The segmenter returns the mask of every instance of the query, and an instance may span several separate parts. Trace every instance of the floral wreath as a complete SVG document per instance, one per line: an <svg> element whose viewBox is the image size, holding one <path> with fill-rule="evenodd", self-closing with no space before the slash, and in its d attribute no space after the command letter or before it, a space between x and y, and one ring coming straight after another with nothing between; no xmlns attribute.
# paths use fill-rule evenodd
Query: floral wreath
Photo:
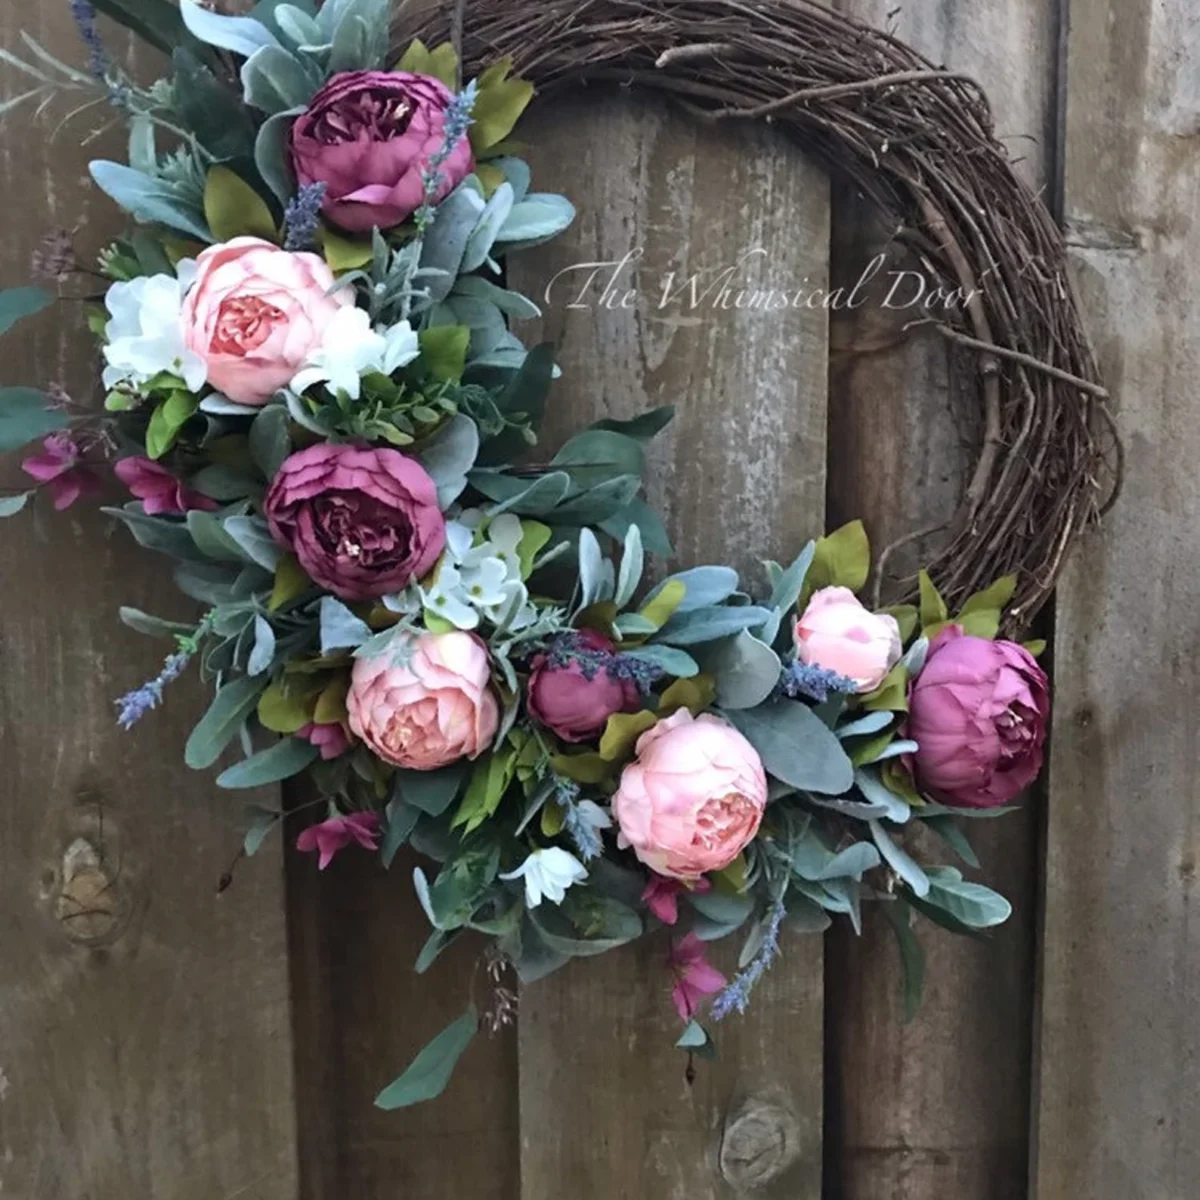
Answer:
<svg viewBox="0 0 1200 1200"><path fill-rule="evenodd" d="M92 177L137 223L100 257L108 292L90 320L104 360L102 406L23 388L0 389L0 450L42 442L21 464L38 486L0 501L9 517L43 494L60 510L101 491L105 464L133 498L109 512L144 546L175 559L174 581L203 611L190 625L123 608L125 624L175 643L158 676L117 702L126 730L163 701L165 686L193 665L214 685L214 699L185 745L190 768L210 769L234 746L243 754L216 777L222 789L250 789L308 775L316 798L288 811L249 808L246 855L290 822L307 823L294 842L323 868L347 846L378 854L387 867L406 843L437 866L412 875L432 932L416 966L424 971L463 930L491 939L490 958L526 981L670 926L663 984L680 1016L679 1047L711 1055L716 1025L746 1007L788 930L821 931L840 915L859 928L863 902L882 903L915 979L922 973L913 915L963 934L1003 923L1009 902L951 865L919 864L900 844L905 827L921 822L966 866L978 866L960 820L1001 813L1040 773L1050 702L1036 647L997 638L1018 581L1010 574L950 609L923 572L918 603L874 611L858 599L872 568L867 535L858 521L801 548L751 582L724 565L699 566L644 585L646 560L671 553L664 525L641 497L646 446L672 418L669 408L596 424L573 435L546 465L526 466L556 370L550 346L526 349L509 325L538 309L500 281L504 258L556 237L575 217L568 199L535 191L511 135L534 90L498 60L464 85L452 43L389 54L389 0L264 1L247 17L220 16L197 3L71 2L92 61L90 77L36 49L34 92L100 86L131 123L130 163L92 162ZM469 1007L377 1099L389 1109L438 1095L474 1033L508 1013L508 993L499 988L491 1010ZM174 56L171 77L141 88L109 60L94 24L99 7ZM41 288L0 292L0 332L51 301ZM40 274L63 281L78 269L67 239L53 237L38 254ZM741 971L727 980L705 959L707 942L742 934Z"/></svg>

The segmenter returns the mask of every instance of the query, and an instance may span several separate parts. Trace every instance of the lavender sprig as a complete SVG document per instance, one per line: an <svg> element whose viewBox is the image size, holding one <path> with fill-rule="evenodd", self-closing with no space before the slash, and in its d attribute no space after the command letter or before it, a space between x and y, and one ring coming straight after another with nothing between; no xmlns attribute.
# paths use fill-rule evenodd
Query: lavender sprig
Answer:
<svg viewBox="0 0 1200 1200"><path fill-rule="evenodd" d="M128 731L143 717L162 703L163 693L168 684L179 678L199 650L203 637L207 634L211 620L210 614L201 623L192 635L178 638L178 649L166 659L158 676L115 702L118 712L117 722L123 730Z"/></svg>
<svg viewBox="0 0 1200 1200"><path fill-rule="evenodd" d="M780 954L779 939L780 930L786 911L782 895L772 908L760 947L748 966L723 990L716 997L710 1010L713 1021L721 1021L735 1011L741 1014L745 1012L749 1004L751 992Z"/></svg>
<svg viewBox="0 0 1200 1200"><path fill-rule="evenodd" d="M857 691L857 685L854 681L818 666L794 662L785 669L778 686L779 693L794 699L804 697L823 705L832 693L851 694Z"/></svg>
<svg viewBox="0 0 1200 1200"><path fill-rule="evenodd" d="M644 696L664 674L662 669L653 663L621 654L606 647L591 646L586 639L573 632L554 638L547 649L546 656L549 665L560 669L575 664L585 679L589 682L602 672L615 680L632 682Z"/></svg>
<svg viewBox="0 0 1200 1200"><path fill-rule="evenodd" d="M320 181L301 185L285 210L284 221L286 233L284 249L290 252L308 251L315 248L321 208L328 185Z"/></svg>
<svg viewBox="0 0 1200 1200"><path fill-rule="evenodd" d="M473 80L463 91L455 95L445 111L442 144L429 161L422 174L424 189L423 203L414 216L418 234L424 234L432 222L435 209L435 199L443 181L442 168L473 123L472 113L477 97L477 84Z"/></svg>
<svg viewBox="0 0 1200 1200"><path fill-rule="evenodd" d="M97 13L91 0L70 0L70 10L79 34L89 53L89 72L100 82L109 85L109 76L113 65L97 28Z"/></svg>

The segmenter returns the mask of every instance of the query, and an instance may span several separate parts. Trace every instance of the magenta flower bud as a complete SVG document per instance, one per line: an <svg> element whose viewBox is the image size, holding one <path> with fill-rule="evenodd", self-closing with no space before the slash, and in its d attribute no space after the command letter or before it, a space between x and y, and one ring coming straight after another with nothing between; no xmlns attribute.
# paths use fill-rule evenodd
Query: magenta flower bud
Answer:
<svg viewBox="0 0 1200 1200"><path fill-rule="evenodd" d="M556 664L544 654L533 659L526 704L532 717L566 742L577 743L599 738L611 716L617 713L637 711L641 704L638 688L631 680L615 678L603 668L586 668L576 660ZM613 651L613 643L595 630L580 630L573 636L586 650L604 652Z"/></svg>
<svg viewBox="0 0 1200 1200"><path fill-rule="evenodd" d="M436 485L420 463L392 449L358 448L350 445L318 444L285 459L265 497L264 510L274 538L294 552L301 566L318 585L346 600L365 600L400 591L432 569L445 547L445 521L437 502Z"/></svg>
<svg viewBox="0 0 1200 1200"><path fill-rule="evenodd" d="M925 665L911 687L908 735L920 745L912 760L917 785L932 798L948 805L977 808L1000 807L1014 798L1035 780L1042 768L1049 713L1048 678L1027 650L1009 641L993 641L966 635L959 626L950 626L933 640Z"/></svg>
<svg viewBox="0 0 1200 1200"><path fill-rule="evenodd" d="M316 95L290 129L291 163L300 184L325 183L322 211L330 222L349 232L366 232L377 226L384 231L404 223L425 200L425 176L431 160L443 148L446 111L453 97L449 89L436 78L407 72L357 71L336 74ZM432 200L438 204L475 168L469 140L464 135L437 169L441 179Z"/></svg>

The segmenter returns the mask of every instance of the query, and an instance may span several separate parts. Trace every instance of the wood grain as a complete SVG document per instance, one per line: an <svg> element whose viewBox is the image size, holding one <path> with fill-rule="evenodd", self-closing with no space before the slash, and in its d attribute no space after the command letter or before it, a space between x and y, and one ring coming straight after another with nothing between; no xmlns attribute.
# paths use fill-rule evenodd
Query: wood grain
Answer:
<svg viewBox="0 0 1200 1200"><path fill-rule="evenodd" d="M602 300L605 275L581 297L586 270L559 277L546 304L545 334L559 346L564 370L552 429L557 437L600 415L631 415L655 404L676 404L678 419L654 457L652 499L665 511L680 565L729 560L752 574L759 558L787 556L823 525L827 317L820 308L769 314L706 301L662 304L664 287L700 275L699 294L726 268L758 287L824 288L828 237L827 181L818 170L765 130L707 130L636 97L611 97L591 90L540 115L529 135L536 180L572 196L581 215L563 241L514 264L517 284L532 295L573 264L620 261L628 251L644 250L634 278L624 274L611 308ZM820 1190L821 1062L821 944L792 934L782 960L760 986L748 1015L719 1026L720 1062L700 1065L694 1087L685 1081L686 1058L672 1047L679 1025L669 999L665 938L571 966L524 991L520 1024L522 1195L531 1200L562 1194L585 1200L620 1197L726 1197L745 1194L813 1200ZM721 967L731 968L732 946L720 948Z"/></svg>
<svg viewBox="0 0 1200 1200"><path fill-rule="evenodd" d="M282 873L278 845L266 848L221 898L215 889L241 841L241 799L216 790L210 777L190 773L182 763L183 741L207 699L194 675L173 685L165 708L128 735L115 726L113 699L156 674L169 647L126 631L116 621L120 603L179 616L190 610L171 585L167 560L151 557L84 504L66 517L48 516L49 507L5 522L0 603L0 899L5 925L0 971L0 1195L28 1200L74 1197L103 1200L158 1196L181 1200L292 1200L297 1191ZM0 277L4 287L28 282L30 250L51 226L78 224L86 261L120 228L120 215L86 180L88 158L121 155L120 135L80 144L111 112L103 107L55 132L66 106L59 104L38 121L22 110L0 125L0 190L6 203ZM79 397L95 397L97 370L79 304L58 307L3 340L3 381L43 385L57 379ZM83 60L66 5L9 5L0 16L0 42L14 47L21 27L69 62ZM6 486L24 480L12 458L2 466ZM19 83L6 69L0 87L7 96Z"/></svg>
<svg viewBox="0 0 1200 1200"><path fill-rule="evenodd" d="M1055 658L1058 693L1051 774L1043 958L1036 1186L1042 1200L1078 1195L1097 1200L1181 1200L1195 1195L1200 1166L1200 1016L1200 931L1195 914L1200 817L1194 713L1200 698L1200 554L1194 534L1200 514L1194 394L1200 367L1200 317L1194 288L1200 248L1200 43L1193 10L1186 2L1113 6L1094 0L1074 2L1068 65L1066 206L1078 277L1116 402L1129 456L1126 492L1102 529L1078 552L1059 593Z"/></svg>
<svg viewBox="0 0 1200 1200"><path fill-rule="evenodd" d="M984 867L983 878L1014 900L1014 918L985 945L966 941L918 921L928 961L926 997L917 1018L905 1025L900 997L902 972L890 925L877 913L869 914L861 940L842 927L830 933L827 962L827 1194L849 1200L1010 1200L1025 1196L1029 1109L1033 928L1038 864L1036 799L1024 813L966 826ZM841 188L834 209L834 283L850 287L878 254L889 256L866 305L836 313L833 318L830 423L830 523L864 516L876 549L944 522L955 509L979 423L962 416L973 363L950 364L939 339L904 329L914 315L903 307L912 290L897 292L889 309L890 271L913 268L890 241L892 231ZM938 62L975 75L992 97L999 134L1027 177L1039 183L1053 172L1055 27L1052 7L1041 0L989 0L965 6L946 0L898 8L885 0L841 0L837 7L896 33ZM889 585L910 577L939 543L936 534L899 548L889 565ZM926 861L952 861L950 853L930 836L917 843Z"/></svg>

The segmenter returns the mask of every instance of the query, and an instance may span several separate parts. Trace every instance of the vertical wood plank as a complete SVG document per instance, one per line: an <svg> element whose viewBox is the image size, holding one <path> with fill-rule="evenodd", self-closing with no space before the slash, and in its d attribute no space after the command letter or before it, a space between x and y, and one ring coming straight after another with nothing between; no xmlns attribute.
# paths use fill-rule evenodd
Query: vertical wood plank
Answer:
<svg viewBox="0 0 1200 1200"><path fill-rule="evenodd" d="M827 1194L847 1200L921 1200L1016 1200L1026 1194L1029 1109L1033 932L1037 869L1037 800L1028 800L1025 812L966 826L989 881L1014 901L1014 918L985 945L956 938L917 919L928 962L925 1000L915 1019L905 1025L900 997L902 972L891 928L879 913L868 913L862 939L839 927L829 935L827 966L828 1057ZM964 415L974 381L948 369L946 349L935 335L904 330L915 314L883 303L892 284L885 272L913 267L890 242L892 230L840 189L834 219L834 283L850 287L878 253L890 256L867 305L833 315L830 426L830 524L862 515L877 549L946 521L955 509L978 430ZM1043 0L939 0L898 8L888 0L839 0L839 8L899 35L938 63L975 75L992 97L999 135L1027 177L1038 184L1054 171L1056 33L1054 7ZM889 567L889 584L909 579L938 544L936 534L899 549ZM948 852L929 836L919 846L927 861L948 861Z"/></svg>
<svg viewBox="0 0 1200 1200"><path fill-rule="evenodd" d="M677 404L677 419L653 462L652 500L665 512L681 565L728 560L757 579L758 559L787 556L823 526L828 321L822 309L767 314L715 300L660 305L671 272L676 285L700 272L702 290L728 267L735 286L823 288L827 277L828 183L794 148L759 129L711 130L665 112L652 97L609 97L592 90L585 97L557 98L529 133L536 176L572 197L581 213L570 235L516 267L518 287L534 296L571 264L615 262L639 248L645 255L604 298L611 268L580 298L587 269L559 277L546 305L545 334L559 346L564 370L553 425L559 436L601 415L629 416L655 404ZM530 1200L561 1194L588 1200L624 1196L705 1200L746 1194L812 1200L820 1193L822 954L820 941L794 934L786 939L783 958L760 985L748 1015L717 1027L720 1062L699 1065L697 1082L689 1088L669 994L665 937L581 963L524 990L520 1022L522 1195ZM721 947L719 965L732 970L737 946Z"/></svg>
<svg viewBox="0 0 1200 1200"><path fill-rule="evenodd" d="M170 583L168 562L146 554L84 504L66 517L25 514L4 524L0 611L0 897L5 929L0 963L0 1194L32 1200L51 1197L293 1200L297 1188L282 874L278 846L265 849L220 898L216 886L241 843L241 804L182 764L183 741L207 699L194 675L172 685L166 707L129 735L115 726L113 699L158 673L166 647L126 631L116 621L119 604L184 616L190 609ZM4 287L28 282L30 252L50 226L80 226L81 258L88 263L120 227L120 216L86 179L87 159L121 154L119 134L81 146L86 134L113 116L102 106L51 136L70 99L34 123L31 110L19 110L0 125L0 190L6 203L0 274ZM3 381L44 385L57 379L78 398L98 401L98 371L80 303L57 308L3 340ZM66 5L8 5L0 15L0 43L24 52L16 34L23 27L65 61L83 61ZM2 466L6 486L27 481L12 458ZM4 70L0 94L14 94L22 78Z"/></svg>
<svg viewBox="0 0 1200 1200"><path fill-rule="evenodd" d="M1195 1195L1200 1167L1200 1017L1200 930L1195 917L1200 815L1194 713L1199 702L1200 555L1195 536L1200 511L1194 395L1200 367L1200 320L1194 279L1200 252L1200 34L1189 0L1114 6L1098 0L1078 0L1072 5L1067 82L1066 206L1077 274L1117 408L1129 458L1125 494L1104 525L1076 556L1059 592L1055 659L1058 697L1050 787L1037 1142L1036 1193L1045 1200L1074 1194L1097 1200L1178 1200Z"/></svg>

